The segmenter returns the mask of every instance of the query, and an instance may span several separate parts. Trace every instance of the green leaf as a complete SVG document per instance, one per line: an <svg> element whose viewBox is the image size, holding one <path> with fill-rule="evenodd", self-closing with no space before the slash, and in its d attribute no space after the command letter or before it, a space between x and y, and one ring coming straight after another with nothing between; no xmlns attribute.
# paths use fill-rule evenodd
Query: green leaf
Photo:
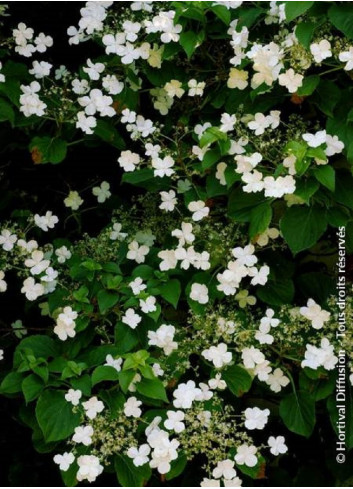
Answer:
<svg viewBox="0 0 353 489"><path fill-rule="evenodd" d="M172 479L181 475L185 468L187 464L187 459L186 457L182 452L175 461L174 459L171 463L171 467L170 471L166 474L166 479L167 481L172 480Z"/></svg>
<svg viewBox="0 0 353 489"><path fill-rule="evenodd" d="M266 463L265 458L261 455L257 454L257 458L258 460L257 464L253 467L248 467L248 466L244 464L240 465L236 464L236 466L240 471L253 479L257 479L262 477L261 476L264 472L265 467Z"/></svg>
<svg viewBox="0 0 353 489"><path fill-rule="evenodd" d="M159 287L159 292L162 298L166 300L169 303L175 308L177 307L179 300L181 292L181 285L178 279L170 279L167 283Z"/></svg>
<svg viewBox="0 0 353 489"><path fill-rule="evenodd" d="M180 43L186 53L188 58L190 59L196 48L198 41L198 36L195 32L191 31L186 31L188 32L182 32L180 35Z"/></svg>
<svg viewBox="0 0 353 489"><path fill-rule="evenodd" d="M253 379L251 375L243 368L237 365L232 365L222 371L222 378L226 381L227 385L230 390L235 396L240 397L245 393L249 391L251 387Z"/></svg>
<svg viewBox="0 0 353 489"><path fill-rule="evenodd" d="M292 280L288 278L282 278L279 280L269 280L263 287L259 287L256 294L265 303L273 306L277 306L290 303L293 299L295 291L294 285Z"/></svg>
<svg viewBox="0 0 353 489"><path fill-rule="evenodd" d="M287 428L291 431L302 436L309 437L314 429L316 419L315 416L315 402L312 396L307 391L297 391L296 393L292 393L283 398L280 404L280 415Z"/></svg>
<svg viewBox="0 0 353 489"><path fill-rule="evenodd" d="M261 194L257 193L246 193L241 190L241 188L235 188L230 194L228 204L228 215L237 221L242 222L246 222L250 221L251 217L251 213L254 207L266 201L265 197Z"/></svg>
<svg viewBox="0 0 353 489"><path fill-rule="evenodd" d="M347 172L338 172L336 175L336 180L335 197L336 201L342 204L351 209L353 209L353 191L352 193L353 185L353 179L352 175Z"/></svg>
<svg viewBox="0 0 353 489"><path fill-rule="evenodd" d="M265 202L253 208L251 212L250 217L249 235L251 239L258 235L262 233L269 227L272 217L272 208L270 202Z"/></svg>
<svg viewBox="0 0 353 489"><path fill-rule="evenodd" d="M109 143L113 146L120 150L125 148L125 143L123 139L117 131L115 127L109 122L104 120L99 119L95 128L94 131L95 134L104 141Z"/></svg>
<svg viewBox="0 0 353 489"><path fill-rule="evenodd" d="M51 163L55 164L59 163L65 159L67 151L67 142L59 138L53 138L46 136L41 137L35 136L32 140L29 146L32 156L33 161L37 164L43 163Z"/></svg>
<svg viewBox="0 0 353 489"><path fill-rule="evenodd" d="M295 34L300 44L302 44L305 48L309 49L313 35L315 30L318 26L318 24L313 22L303 22L299 24L298 24L295 29Z"/></svg>
<svg viewBox="0 0 353 489"><path fill-rule="evenodd" d="M280 222L280 229L285 240L288 244L293 254L296 254L303 250L307 249L316 244L327 228L327 219L326 212L320 207L293 206L287 209L286 212Z"/></svg>
<svg viewBox="0 0 353 489"><path fill-rule="evenodd" d="M286 22L290 22L306 12L309 8L311 8L314 3L313 1L287 1L285 2L285 6Z"/></svg>
<svg viewBox="0 0 353 489"><path fill-rule="evenodd" d="M140 487L144 486L151 476L151 470L148 464L138 467L134 466L132 459L124 455L116 454L114 461L114 465L117 476L119 483L122 487Z"/></svg>
<svg viewBox="0 0 353 489"><path fill-rule="evenodd" d="M168 403L168 399L166 393L165 388L161 380L155 379L148 379L144 378L139 382L136 385L137 392L149 398L154 399L161 400Z"/></svg>
<svg viewBox="0 0 353 489"><path fill-rule="evenodd" d="M231 16L230 12L226 7L221 5L219 5L211 7L211 9L215 14L224 24L228 26L230 22L231 18Z"/></svg>
<svg viewBox="0 0 353 489"><path fill-rule="evenodd" d="M46 442L52 442L66 439L73 433L75 428L79 425L81 417L80 413L73 413L71 404L66 401L63 392L52 390L46 390L41 395L37 403L36 410L36 415L38 423L43 433Z"/></svg>
<svg viewBox="0 0 353 489"><path fill-rule="evenodd" d="M15 116L15 113L10 103L3 99L0 99L0 121L9 121L13 127L14 124Z"/></svg>
<svg viewBox="0 0 353 489"><path fill-rule="evenodd" d="M92 374L92 387L103 381L117 381L118 379L118 374L117 370L113 367L109 366L103 366L105 365L96 367Z"/></svg>
<svg viewBox="0 0 353 489"><path fill-rule="evenodd" d="M98 292L97 296L98 304L100 312L103 314L108 310L112 308L118 301L119 300L119 296L117 293L108 291L103 289L102 289Z"/></svg>
<svg viewBox="0 0 353 489"><path fill-rule="evenodd" d="M202 148L206 146L211 144L216 141L225 141L228 139L226 133L222 132L219 128L215 127L211 127L205 130L200 140L200 147Z"/></svg>
<svg viewBox="0 0 353 489"><path fill-rule="evenodd" d="M42 379L38 376L34 374L31 374L23 380L22 385L22 389L26 402L27 403L28 403L37 398L44 386Z"/></svg>
<svg viewBox="0 0 353 489"><path fill-rule="evenodd" d="M328 165L323 165L325 166L320 166L314 169L313 173L316 178L321 184L327 188L332 192L334 192L335 188L335 171L332 167Z"/></svg>
<svg viewBox="0 0 353 489"><path fill-rule="evenodd" d="M0 386L0 393L3 394L14 394L20 392L21 392L22 386L23 376L21 373L15 372L10 372L2 381L2 382Z"/></svg>
<svg viewBox="0 0 353 489"><path fill-rule="evenodd" d="M308 96L312 94L314 92L320 81L320 77L317 75L312 75L305 78L304 78L302 86L298 88L297 93L300 96Z"/></svg>
<svg viewBox="0 0 353 489"><path fill-rule="evenodd" d="M47 336L43 335L33 335L23 339L17 347L15 352L14 359L14 367L18 367L22 359L21 352L27 350L31 351L35 358L43 358L47 359L51 357L55 357L59 354L59 350L53 339Z"/></svg>
<svg viewBox="0 0 353 489"><path fill-rule="evenodd" d="M353 25L352 21L353 13L353 5L349 2L339 3L337 2L332 5L328 12L329 19L334 26L339 30L345 34L348 38L353 39Z"/></svg>

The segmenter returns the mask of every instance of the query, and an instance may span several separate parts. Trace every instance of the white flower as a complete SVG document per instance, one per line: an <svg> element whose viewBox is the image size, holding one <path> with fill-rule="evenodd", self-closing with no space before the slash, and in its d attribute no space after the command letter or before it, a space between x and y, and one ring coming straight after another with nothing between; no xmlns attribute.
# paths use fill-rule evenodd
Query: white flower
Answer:
<svg viewBox="0 0 353 489"><path fill-rule="evenodd" d="M140 299L139 304L141 308L141 309L144 313L148 313L153 312L157 310L155 297L151 296L144 300L142 299Z"/></svg>
<svg viewBox="0 0 353 489"><path fill-rule="evenodd" d="M267 379L266 382L270 387L272 391L277 393L281 391L282 387L284 387L288 385L290 381L289 378L284 375L282 370L280 368L276 368L273 373L269 374Z"/></svg>
<svg viewBox="0 0 353 489"><path fill-rule="evenodd" d="M114 223L112 229L112 230L109 236L112 241L117 240L122 241L129 235L126 233L121 233L122 225L121 223Z"/></svg>
<svg viewBox="0 0 353 489"><path fill-rule="evenodd" d="M34 32L32 28L27 27L26 24L22 23L19 23L16 29L14 29L12 33L14 37L16 44L21 45L22 45L26 44L28 40L32 40Z"/></svg>
<svg viewBox="0 0 353 489"><path fill-rule="evenodd" d="M209 207L207 207L203 201L199 200L200 201L193 201L188 204L188 210L192 212L193 213L192 218L195 222L201 221L204 217L208 216L210 210Z"/></svg>
<svg viewBox="0 0 353 489"><path fill-rule="evenodd" d="M104 203L106 201L105 200L109 199L111 195L109 182L103 181L100 186L101 187L94 187L92 190L93 195L97 197L97 201L100 203Z"/></svg>
<svg viewBox="0 0 353 489"><path fill-rule="evenodd" d="M78 481L86 480L89 482L94 482L98 476L103 472L103 467L100 463L98 457L91 455L83 455L77 458L77 462L79 469L77 473L76 477Z"/></svg>
<svg viewBox="0 0 353 489"><path fill-rule="evenodd" d="M256 113L253 120L248 123L249 130L250 129L255 132L255 135L260 135L264 134L265 130L266 129L270 126L270 122L268 118L262 113Z"/></svg>
<svg viewBox="0 0 353 489"><path fill-rule="evenodd" d="M137 448L135 447L130 447L127 452L128 457L132 458L133 460L133 464L137 467L144 465L149 462L149 458L148 455L150 454L151 450L150 446L148 444L144 444Z"/></svg>
<svg viewBox="0 0 353 489"><path fill-rule="evenodd" d="M159 208L166 211L166 212L170 212L173 211L177 202L176 194L174 190L169 190L171 191L161 191L160 194L162 203L159 206Z"/></svg>
<svg viewBox="0 0 353 489"><path fill-rule="evenodd" d="M270 436L268 440L268 444L270 448L270 452L275 456L286 453L288 450L288 448L285 443L285 437L281 436L276 437Z"/></svg>
<svg viewBox="0 0 353 489"><path fill-rule="evenodd" d="M339 53L339 60L342 62L346 63L344 70L349 71L351 71L353 68L353 47L349 47L349 49L348 51L344 51Z"/></svg>
<svg viewBox="0 0 353 489"><path fill-rule="evenodd" d="M30 117L32 115L36 115L40 117L44 115L47 105L39 99L38 93L41 87L37 81L33 81L29 86L22 85L20 86L22 93L20 96L20 110L26 117Z"/></svg>
<svg viewBox="0 0 353 489"><path fill-rule="evenodd" d="M161 376L164 374L164 371L158 363L154 363L152 366L152 368L153 372L156 377Z"/></svg>
<svg viewBox="0 0 353 489"><path fill-rule="evenodd" d="M157 157L159 158L152 159L152 166L154 169L154 176L162 177L166 176L170 176L175 173L174 172L173 167L175 162L171 156L167 156L163 158L164 159Z"/></svg>
<svg viewBox="0 0 353 489"><path fill-rule="evenodd" d="M106 363L103 365L108 366L109 366L113 368L118 372L122 371L121 370L121 367L123 360L124 359L120 358L115 359L112 355L108 354L106 357Z"/></svg>
<svg viewBox="0 0 353 489"><path fill-rule="evenodd" d="M190 296L191 299L201 304L207 304L209 300L208 291L208 289L206 285L197 283L193 283L191 287Z"/></svg>
<svg viewBox="0 0 353 489"><path fill-rule="evenodd" d="M310 51L313 56L316 63L321 63L323 60L332 56L331 47L331 45L329 41L325 40L322 40L318 43L312 43L310 46Z"/></svg>
<svg viewBox="0 0 353 489"><path fill-rule="evenodd" d="M265 316L261 318L260 323L260 325L272 327L276 327L279 325L280 321L279 319L274 318L274 313L273 309L268 308L270 309L266 309Z"/></svg>
<svg viewBox="0 0 353 489"><path fill-rule="evenodd" d="M342 153L342 152L344 148L344 143L340 141L336 135L332 136L328 134L326 136L326 143L327 147L324 153L328 156L333 156L333 155Z"/></svg>
<svg viewBox="0 0 353 489"><path fill-rule="evenodd" d="M103 94L101 90L97 89L92 89L89 94L79 98L78 101L80 106L84 107L84 111L87 116L94 116L98 112L101 116L105 116L112 117L116 114L115 110L112 106L113 101L112 97Z"/></svg>
<svg viewBox="0 0 353 489"><path fill-rule="evenodd" d="M204 82L198 82L194 79L192 79L188 81L188 88L189 86L188 96L194 97L195 96L202 96L203 94L204 89L206 85L206 83Z"/></svg>
<svg viewBox="0 0 353 489"><path fill-rule="evenodd" d="M175 331L175 327L171 325L162 324L156 331L148 331L148 340L149 338L148 345L156 346L163 349L164 353L167 355L171 354L173 350L174 350L179 346L174 340Z"/></svg>
<svg viewBox="0 0 353 489"><path fill-rule="evenodd" d="M34 250L38 248L38 244L37 241L33 240L31 240L27 242L25 240L21 239L20 238L17 242L17 245L22 249L20 250L24 252L30 253Z"/></svg>
<svg viewBox="0 0 353 489"><path fill-rule="evenodd" d="M250 269L249 270L249 275L253 277L251 281L251 285L265 285L267 282L270 271L269 266L265 265L258 270L254 267Z"/></svg>
<svg viewBox="0 0 353 489"><path fill-rule="evenodd" d="M61 263L65 263L66 260L70 259L72 255L71 253L66 246L62 246L62 247L56 249L55 252L55 253L58 258L58 262Z"/></svg>
<svg viewBox="0 0 353 489"><path fill-rule="evenodd" d="M230 70L229 77L227 81L227 84L228 88L232 89L236 88L240 90L244 90L248 85L248 72L244 70L239 70L235 68L231 68Z"/></svg>
<svg viewBox="0 0 353 489"><path fill-rule="evenodd" d="M242 480L238 477L236 477L230 480L224 479L223 484L224 482L224 487L241 487L242 485Z"/></svg>
<svg viewBox="0 0 353 489"><path fill-rule="evenodd" d="M163 250L158 253L158 257L162 259L162 261L159 266L161 271L166 271L172 269L176 267L178 261L175 255L175 251L173 250Z"/></svg>
<svg viewBox="0 0 353 489"><path fill-rule="evenodd" d="M86 446L89 446L92 442L92 436L94 432L93 428L91 426L87 425L85 426L80 426L75 428L74 434L72 440L76 443L81 443Z"/></svg>
<svg viewBox="0 0 353 489"><path fill-rule="evenodd" d="M74 406L77 406L79 403L81 396L82 398L82 394L81 390L79 390L69 389L67 393L65 394L65 398L67 402L71 402Z"/></svg>
<svg viewBox="0 0 353 489"><path fill-rule="evenodd" d="M234 462L229 459L225 459L227 460L219 461L217 464L216 468L213 470L212 475L217 479L223 478L228 479L232 479L237 476L236 475L236 471L234 468Z"/></svg>
<svg viewBox="0 0 353 489"><path fill-rule="evenodd" d="M129 150L125 151L122 151L121 155L118 160L118 161L120 165L126 172L130 172L134 171L140 162L140 157L137 153L133 153Z"/></svg>
<svg viewBox="0 0 353 489"><path fill-rule="evenodd" d="M60 340L65 341L68 337L72 338L76 335L75 328L75 320L78 315L76 311L73 311L71 307L65 307L62 313L60 313L57 319L55 328L54 329L54 333L57 334Z"/></svg>
<svg viewBox="0 0 353 489"><path fill-rule="evenodd" d="M5 275L4 271L0 270L0 292L5 292L7 289L7 284L5 280L4 281Z"/></svg>
<svg viewBox="0 0 353 489"><path fill-rule="evenodd" d="M40 296L44 294L44 286L39 283L35 283L35 280L32 277L26 278L23 283L23 287L21 288L21 292L25 294L27 299L30 301L34 301L35 300Z"/></svg>
<svg viewBox="0 0 353 489"><path fill-rule="evenodd" d="M202 351L202 356L209 361L213 362L213 365L217 368L221 368L225 365L229 364L232 360L232 353L227 351L227 346L225 343L221 343L217 346L212 346L208 349Z"/></svg>
<svg viewBox="0 0 353 489"><path fill-rule="evenodd" d="M320 130L322 131L318 131L314 134L308 133L303 134L302 138L307 142L308 146L315 148L320 146L325 143L326 143L326 139L327 135L325 130Z"/></svg>
<svg viewBox="0 0 353 489"><path fill-rule="evenodd" d="M31 70L29 70L29 73L34 75L35 78L40 79L49 76L52 66L51 64L44 61L39 62L37 61L33 61Z"/></svg>
<svg viewBox="0 0 353 489"><path fill-rule="evenodd" d="M254 369L254 374L257 375L258 379L261 381L267 381L270 373L272 372L272 366L271 368L270 363L268 360L264 360L264 361L256 365Z"/></svg>
<svg viewBox="0 0 353 489"><path fill-rule="evenodd" d="M12 234L11 231L7 230L8 229L4 229L1 231L0 238L0 245L2 246L3 250L8 251L12 250L17 240L17 236L16 234Z"/></svg>
<svg viewBox="0 0 353 489"><path fill-rule="evenodd" d="M244 411L245 417L245 427L250 430L257 429L263 429L268 421L268 417L271 412L267 409L262 410L257 407L252 408L248 408Z"/></svg>
<svg viewBox="0 0 353 489"><path fill-rule="evenodd" d="M2 349L0 349L0 361L4 359L4 350Z"/></svg>
<svg viewBox="0 0 353 489"><path fill-rule="evenodd" d="M220 482L221 481L212 479L204 478L202 482L200 483L200 487L220 487Z"/></svg>
<svg viewBox="0 0 353 489"><path fill-rule="evenodd" d="M257 465L258 460L255 454L257 453L257 448L253 445L242 444L237 448L237 452L234 458L236 463L239 465L245 465L249 467L253 467Z"/></svg>
<svg viewBox="0 0 353 489"><path fill-rule="evenodd" d="M129 283L129 286L132 290L134 295L138 295L141 292L147 288L147 287L143 282L142 278L138 277L136 277L133 281Z"/></svg>
<svg viewBox="0 0 353 489"><path fill-rule="evenodd" d="M89 84L88 80L82 79L84 80L80 80L76 78L72 82L72 89L75 94L80 95L86 94L89 90Z"/></svg>
<svg viewBox="0 0 353 489"><path fill-rule="evenodd" d="M89 78L92 80L99 80L100 76L100 74L104 71L105 67L106 66L102 63L93 63L89 58L87 61L87 67L83 67L83 71L88 74Z"/></svg>
<svg viewBox="0 0 353 489"><path fill-rule="evenodd" d="M252 244L248 244L250 245L246 245L244 248L238 247L233 249L232 252L233 256L236 258L237 264L242 265L244 265L250 267L256 264L257 262L257 258L254 254L255 250L254 246Z"/></svg>
<svg viewBox="0 0 353 489"><path fill-rule="evenodd" d="M124 88L124 83L118 80L118 78L114 75L106 75L102 80L102 84L104 89L111 95L116 95L122 92Z"/></svg>
<svg viewBox="0 0 353 489"><path fill-rule="evenodd" d="M330 318L330 313L327 311L322 309L313 299L309 299L306 307L300 307L300 314L310 321L314 329L321 329L324 325Z"/></svg>
<svg viewBox="0 0 353 489"><path fill-rule="evenodd" d="M262 191L264 187L263 177L262 173L256 170L255 170L251 172L247 172L242 175L242 181L248 185L243 186L243 191L247 193L254 193Z"/></svg>
<svg viewBox="0 0 353 489"><path fill-rule="evenodd" d="M47 48L52 46L53 44L53 40L51 36L47 36L43 33L39 33L39 35L35 38L34 42L36 46L36 50L41 53L44 53L47 49Z"/></svg>
<svg viewBox="0 0 353 489"><path fill-rule="evenodd" d="M97 125L97 121L95 117L91 116L86 116L86 114L82 111L81 111L77 113L77 115L76 128L81 129L84 133L89 134L87 135L93 134L93 130L96 126Z"/></svg>
<svg viewBox="0 0 353 489"><path fill-rule="evenodd" d="M137 241L133 241L129 243L128 248L129 250L127 254L127 258L131 260L135 260L138 263L144 263L145 261L145 256L149 253L150 249L149 247L145 245L139 246L139 244Z"/></svg>
<svg viewBox="0 0 353 489"><path fill-rule="evenodd" d="M307 367L315 370L321 366L327 370L333 370L338 362L338 358L334 354L334 347L330 343L327 338L322 338L320 347L308 344L306 345L305 358L301 364L302 368Z"/></svg>
<svg viewBox="0 0 353 489"><path fill-rule="evenodd" d="M242 358L244 365L247 369L251 369L256 367L255 366L264 362L265 358L262 352L258 349L253 346L252 346L248 348L244 348L242 351Z"/></svg>
<svg viewBox="0 0 353 489"><path fill-rule="evenodd" d="M179 410L177 411L169 411L171 410L167 411L167 415L168 419L164 421L164 426L169 430L173 430L177 433L180 433L185 430L185 424L182 422L185 418L185 413Z"/></svg>
<svg viewBox="0 0 353 489"><path fill-rule="evenodd" d="M142 412L139 406L141 406L142 402L136 399L138 398L134 397L131 397L127 399L127 400L124 404L124 414L128 417L135 417L137 418L141 416Z"/></svg>
<svg viewBox="0 0 353 489"><path fill-rule="evenodd" d="M233 130L234 129L234 125L236 122L236 117L235 115L231 115L227 113L223 113L221 117L221 121L220 131L224 132L228 132Z"/></svg>
<svg viewBox="0 0 353 489"><path fill-rule="evenodd" d="M178 388L173 392L173 397L175 398L173 402L174 407L179 408L186 409L190 409L197 396L202 393L198 387L197 389L194 381L189 380L187 383L183 383L179 384Z"/></svg>
<svg viewBox="0 0 353 489"><path fill-rule="evenodd" d="M130 308L128 308L125 313L126 314L122 317L122 321L125 325L126 323L130 328L135 329L139 323L140 323L142 318L137 314L135 313L134 309Z"/></svg>
<svg viewBox="0 0 353 489"><path fill-rule="evenodd" d="M45 215L40 217L37 213L34 217L34 221L37 226L41 229L46 232L50 229L53 229L55 225L59 222L59 220L57 216L53 215L52 211L47 211Z"/></svg>
<svg viewBox="0 0 353 489"><path fill-rule="evenodd" d="M75 458L73 454L72 453L64 452L62 455L58 454L53 457L54 463L58 464L60 469L60 470L65 472L69 469L70 465L74 462Z"/></svg>
<svg viewBox="0 0 353 489"><path fill-rule="evenodd" d="M102 41L106 48L105 50L106 54L116 54L120 56L124 53L123 46L124 45L126 41L126 37L124 33L120 32L119 32L114 35L112 34L107 34L102 37Z"/></svg>
<svg viewBox="0 0 353 489"><path fill-rule="evenodd" d="M166 83L164 87L164 89L167 93L169 97L174 98L174 97L181 98L181 97L185 92L186 91L182 88L182 84L180 81L176 80L170 80L172 81Z"/></svg>
<svg viewBox="0 0 353 489"><path fill-rule="evenodd" d="M104 409L104 405L102 401L98 400L96 396L93 396L95 397L91 397L88 401L82 403L83 407L84 407L86 416L90 419L94 419L97 415L99 413L103 411Z"/></svg>
<svg viewBox="0 0 353 489"><path fill-rule="evenodd" d="M32 275L37 275L41 273L45 270L47 269L50 264L50 260L44 260L44 254L42 251L38 250L34 250L31 255L31 258L26 259L24 263L26 267L30 268L30 271Z"/></svg>
<svg viewBox="0 0 353 489"><path fill-rule="evenodd" d="M186 244L190 244L194 241L195 237L196 236L192 233L193 227L191 223L182 222L181 225L181 229L176 229L172 231L171 235L179 239L179 243L178 246L180 247L185 245Z"/></svg>
<svg viewBox="0 0 353 489"><path fill-rule="evenodd" d="M294 72L294 71L291 67L290 69L286 71L286 72L279 75L278 80L279 84L287 88L289 93L295 93L298 89L298 88L302 86L303 82L303 75L298 74Z"/></svg>
<svg viewBox="0 0 353 489"><path fill-rule="evenodd" d="M225 381L221 379L221 373L217 373L215 376L215 378L209 380L208 383L210 389L215 389L224 390L227 386L226 382Z"/></svg>
<svg viewBox="0 0 353 489"><path fill-rule="evenodd" d="M83 199L82 199L77 191L70 191L68 196L64 199L64 203L66 207L70 208L73 210L78 210L78 208L82 205L83 201Z"/></svg>

